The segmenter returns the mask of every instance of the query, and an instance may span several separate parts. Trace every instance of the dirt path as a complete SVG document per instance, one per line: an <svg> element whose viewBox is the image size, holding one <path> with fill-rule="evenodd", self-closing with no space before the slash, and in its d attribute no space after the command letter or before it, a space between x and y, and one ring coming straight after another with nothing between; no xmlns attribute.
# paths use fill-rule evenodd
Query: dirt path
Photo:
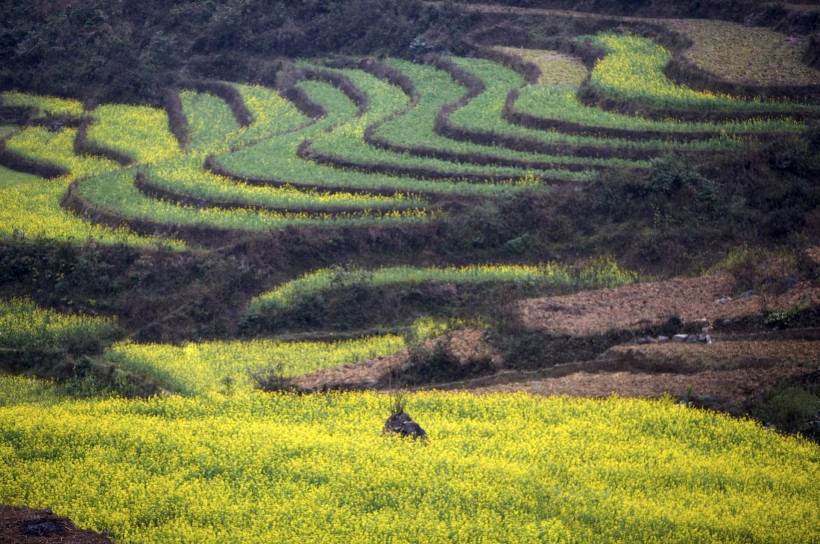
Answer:
<svg viewBox="0 0 820 544"><path fill-rule="evenodd" d="M89 530L79 530L68 518L62 518L47 510L38 510L0 506L0 543L7 544L112 544L111 540L104 536Z"/></svg>

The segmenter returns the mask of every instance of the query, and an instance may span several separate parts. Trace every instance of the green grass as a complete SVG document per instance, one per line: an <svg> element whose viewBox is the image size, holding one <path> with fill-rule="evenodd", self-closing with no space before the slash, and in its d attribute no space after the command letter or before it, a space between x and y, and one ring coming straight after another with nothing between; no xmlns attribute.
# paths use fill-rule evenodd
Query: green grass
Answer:
<svg viewBox="0 0 820 544"><path fill-rule="evenodd" d="M20 235L30 238L41 237L78 243L83 243L92 239L96 242L110 244L128 244L139 246L169 245L174 248L181 248L183 244L176 241L163 241L154 237L141 236L126 227L114 229L93 224L62 209L61 202L71 182L82 177L99 175L120 168L114 161L88 156L73 155L73 144L77 130L67 129L54 133L39 127L28 127L8 140L7 145L9 149L29 158L51 163L69 170L70 174L54 180L44 180L38 177L14 175L4 179L0 186L0 236L5 237Z"/></svg>
<svg viewBox="0 0 820 544"><path fill-rule="evenodd" d="M0 128L0 141L6 140L6 139L19 132L20 128L15 125L2 125Z"/></svg>
<svg viewBox="0 0 820 544"><path fill-rule="evenodd" d="M412 208L423 209L427 203L417 198L398 195L394 197L336 192L303 191L291 186L276 187L252 185L203 170L196 157L173 160L151 167L145 172L150 184L179 196L205 200L215 205L229 203L235 206L255 206L288 211L297 211L332 212L336 210L380 210L402 208Z"/></svg>
<svg viewBox="0 0 820 544"><path fill-rule="evenodd" d="M298 123L304 123L305 118L286 106L290 105L274 91L255 86L239 85L252 107L255 120L251 125L240 130L225 102L208 94L184 93L182 97L185 111L192 131L192 150L188 156L163 162L146 169L146 175L151 185L184 198L202 200L221 206L228 204L238 207L249 206L275 209L283 211L318 212L332 212L338 210L355 210L405 208L421 208L426 205L423 201L411 198L310 191L301 191L291 186L275 187L251 185L204 170L200 165L204 154L225 152L230 142L253 141L262 136L275 136L278 131L285 134L299 128Z"/></svg>
<svg viewBox="0 0 820 544"><path fill-rule="evenodd" d="M77 155L73 152L73 147L77 134L77 129L66 129L56 132L52 132L42 127L32 126L26 128L6 141L7 149L28 158L60 167L69 171L73 179L94 175L120 168L118 164L108 159L93 156Z"/></svg>
<svg viewBox="0 0 820 544"><path fill-rule="evenodd" d="M12 170L0 165L0 190L20 184L30 184L37 181L42 181L42 179L37 176Z"/></svg>
<svg viewBox="0 0 820 544"><path fill-rule="evenodd" d="M258 210L247 208L226 209L218 208L201 208L170 203L145 196L134 185L135 169L121 170L82 180L77 187L81 196L95 208L115 214L126 221L143 220L173 229L179 226L250 231L262 231L290 226L353 225L412 222L424 220L426 216L421 210L389 211L382 214L368 211L341 215L331 215L320 213L292 213Z"/></svg>
<svg viewBox="0 0 820 544"><path fill-rule="evenodd" d="M249 85L234 83L233 85L239 92L246 106L254 118L253 123L247 127L243 127L231 141L231 145L247 145L261 139L294 131L313 121L297 110L292 103L280 96L276 90L256 85Z"/></svg>
<svg viewBox="0 0 820 544"><path fill-rule="evenodd" d="M765 102L757 100L744 100L725 95L702 91L697 91L675 84L666 78L663 69L672 57L668 51L650 39L632 35L607 32L585 38L608 53L597 62L591 74L590 83L593 87L609 95L624 99L636 99L656 106L683 109L718 110L727 109L778 112L820 111L820 108L785 102Z"/></svg>
<svg viewBox="0 0 820 544"><path fill-rule="evenodd" d="M117 326L116 319L111 318L80 315L67 315L41 308L29 299L14 298L10 300L0 300L0 347L26 351L61 348L83 345L98 339L113 338Z"/></svg>
<svg viewBox="0 0 820 544"><path fill-rule="evenodd" d="M371 109L355 123L351 123L316 138L310 148L314 151L345 160L351 160L370 168L375 167L389 168L393 167L418 168L441 173L441 177L454 176L468 178L475 176L494 176L500 179L513 179L531 176L556 180L579 181L588 181L594 177L594 172L575 172L559 169L547 170L481 166L471 165L415 156L404 153L397 153L373 147L364 142L364 129L371 124L380 122L392 114L401 112L409 106L408 99L401 89L360 70L337 70L352 81L356 87L370 98Z"/></svg>
<svg viewBox="0 0 820 544"><path fill-rule="evenodd" d="M389 64L398 69L411 80L419 95L419 101L416 106L400 116L383 124L376 130L374 135L395 145L402 146L409 150L415 148L423 152L448 151L453 153L468 154L492 160L511 160L563 164L570 165L642 167L648 166L648 162L617 159L602 159L523 152L511 150L496 146L486 146L471 142L453 140L435 133L435 120L438 113L445 105L455 103L467 90L454 81L447 73L432 66L417 64L397 59L390 59Z"/></svg>
<svg viewBox="0 0 820 544"><path fill-rule="evenodd" d="M539 67L540 74L537 83L549 85L579 87L589 74L588 70L578 58L552 50L529 49L513 47L495 46L494 49L506 54L516 56Z"/></svg>

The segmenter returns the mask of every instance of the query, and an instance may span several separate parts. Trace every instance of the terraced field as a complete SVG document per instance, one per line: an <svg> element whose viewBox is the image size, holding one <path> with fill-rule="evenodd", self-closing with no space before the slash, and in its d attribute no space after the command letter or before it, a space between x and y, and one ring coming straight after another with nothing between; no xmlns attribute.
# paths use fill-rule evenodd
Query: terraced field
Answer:
<svg viewBox="0 0 820 544"><path fill-rule="evenodd" d="M478 5L473 14L587 20L592 31L554 40L536 33L494 42L492 27L441 54L422 51L415 59L344 57L264 60L264 80L281 86L191 78L187 65L161 105L103 103L10 91L0 94L0 240L4 291L0 300L0 364L56 379L50 382L0 374L0 471L0 505L49 508L120 542L549 542L813 542L818 540L818 446L802 436L783 436L755 422L693 407L735 410L782 380L817 380L817 258L806 249L820 216L799 206L818 197L811 167L791 160L801 151L764 148L769 140L807 143L819 116L817 75L776 32L715 21L655 20ZM735 230L784 227L782 254L768 247L758 262L745 246L718 263L711 251L735 232L697 227L738 213ZM685 246L690 231L710 235L687 269L732 270L694 278L653 281L633 262L655 264ZM421 441L388 436L383 420L407 408L428 431ZM791 206L770 222L760 211L767 199ZM731 163L734 169L717 182L697 170ZM746 327L768 327L764 338L744 338ZM726 57L749 45L759 57ZM660 338L686 330L671 349ZM789 329L790 353L776 330ZM736 188L755 183L760 196ZM487 393L427 391L433 388Z"/></svg>
<svg viewBox="0 0 820 544"><path fill-rule="evenodd" d="M8 195L18 208L32 198L45 199L56 209L61 201L69 211L54 210L51 221L91 222L86 230L113 228L201 241L219 230L257 232L289 226L377 225L426 221L440 197L492 198L519 191L549 191L552 184L584 184L615 168L638 172L648 166L647 160L672 151L683 153L718 153L737 148L743 139L801 131L803 123L786 117L699 122L648 119L604 110L578 99L582 78L597 92L618 99L640 100L676 111L695 108L811 113L812 107L776 102L754 102L691 90L667 81L660 70L670 57L664 49L648 39L610 32L585 38L607 53L587 76L583 64L553 52L502 50L535 61L540 82L529 83L525 76L497 62L478 58L441 58L435 66L394 59L353 63L345 67L302 62L294 66L301 80L287 93L252 85L211 83L179 92L182 117L173 120L160 108L106 104L86 113L79 102L10 92L3 95L6 106L30 108L39 118L84 119L78 131L62 124L56 134L33 126L7 138L5 164L50 177L72 172L61 190L49 181L47 195ZM66 227L40 228L54 236L82 238ZM7 233L32 231L10 216L5 224Z"/></svg>

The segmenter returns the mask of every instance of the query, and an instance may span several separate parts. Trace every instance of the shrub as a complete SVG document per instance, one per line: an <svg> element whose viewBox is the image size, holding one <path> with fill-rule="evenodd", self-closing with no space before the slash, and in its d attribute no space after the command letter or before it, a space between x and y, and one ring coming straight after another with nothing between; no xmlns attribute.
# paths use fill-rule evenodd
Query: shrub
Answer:
<svg viewBox="0 0 820 544"><path fill-rule="evenodd" d="M807 424L820 420L820 397L816 394L809 391L799 386L788 386L776 390L771 394L770 398L757 408L755 415L763 421L772 425L781 430L792 433L807 429Z"/></svg>

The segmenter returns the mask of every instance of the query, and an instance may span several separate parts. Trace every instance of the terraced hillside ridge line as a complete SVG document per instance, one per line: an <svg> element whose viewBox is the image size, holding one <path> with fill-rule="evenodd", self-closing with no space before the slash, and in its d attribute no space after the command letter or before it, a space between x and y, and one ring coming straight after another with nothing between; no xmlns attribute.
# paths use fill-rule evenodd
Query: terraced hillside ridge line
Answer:
<svg viewBox="0 0 820 544"><path fill-rule="evenodd" d="M576 89L569 87L539 85L511 91L507 97L502 115L507 122L538 130L552 130L564 133L584 136L620 138L632 140L671 140L685 142L711 139L724 135L747 138L752 137L762 139L770 138L783 132L796 132L805 129L805 125L788 120L776 121L766 119L743 122L710 123L690 123L670 121L654 121L585 106L577 101ZM622 128L630 125L635 128ZM702 127L700 131L693 130Z"/></svg>
<svg viewBox="0 0 820 544"><path fill-rule="evenodd" d="M586 87L592 91L581 92L580 97L586 101L605 100L599 105L608 109L615 107L628 108L627 104L646 115L656 116L665 112L668 117L690 119L695 116L700 119L718 120L738 118L785 115L798 118L817 116L820 112L820 106L810 106L797 103L750 101L710 92L697 91L671 83L662 71L671 59L670 53L658 44L647 38L631 35L608 32L589 37L594 45L604 48L608 54L596 63ZM607 100L600 97L612 97Z"/></svg>
<svg viewBox="0 0 820 544"><path fill-rule="evenodd" d="M279 286L252 299L248 306L248 315L260 315L269 310L274 310L288 306L301 297L353 283L374 286L397 284L411 285L432 282L464 284L498 283L502 282L536 284L564 287L570 289L623 285L636 281L637 275L633 272L623 269L612 259L602 258L579 269L553 263L543 263L535 265L478 264L459 267L427 268L408 266L389 267L372 270L361 270L341 271L337 269L320 269Z"/></svg>
<svg viewBox="0 0 820 544"><path fill-rule="evenodd" d="M78 100L11 91L4 91L0 96L0 103L5 107L13 107L33 110L33 117L62 123L80 119L86 116L82 103Z"/></svg>
<svg viewBox="0 0 820 544"><path fill-rule="evenodd" d="M165 93L164 104L169 120L169 129L176 139L181 149L187 150L191 142L190 128L184 112L184 107L180 95L179 89L170 89Z"/></svg>
<svg viewBox="0 0 820 544"><path fill-rule="evenodd" d="M338 71L325 69L317 66L305 63L298 65L303 74L303 79L308 79L322 81L334 86L344 93L357 108L356 117L361 117L366 113L370 107L369 97L354 85L350 78Z"/></svg>
<svg viewBox="0 0 820 544"><path fill-rule="evenodd" d="M129 167L134 165L135 161L133 157L119 150L101 145L88 139L88 127L94 121L91 119L86 119L81 123L74 141L73 150L76 155L90 155L106 159L118 163L120 167Z"/></svg>
<svg viewBox="0 0 820 544"><path fill-rule="evenodd" d="M454 81L447 73L432 66L416 64L396 59L389 59L391 64L411 77L412 84L419 89L419 102L402 115L368 126L364 133L364 140L370 145L399 153L470 164L508 166L531 169L607 170L612 168L636 170L647 167L647 163L615 159L580 158L568 155L549 155L516 151L499 147L454 140L439 135L435 130L436 119L442 108L461 99L468 91Z"/></svg>
<svg viewBox="0 0 820 544"><path fill-rule="evenodd" d="M502 115L509 122L541 130L556 130L560 132L583 135L633 139L670 139L684 141L708 139L724 134L739 136L771 137L781 131L799 131L805 126L788 120L778 121L759 119L745 122L713 123L689 123L667 120L662 122L645 120L631 116L614 114L580 104L575 97L578 86L571 83L583 82L585 70L576 60L574 66L571 60L556 51L545 52L505 49L502 53L513 56L515 51L523 51L522 55L539 62L539 66L531 65L539 73L538 77L558 81L558 83L539 83L512 90L507 96ZM574 81L564 82L560 72L573 71Z"/></svg>
<svg viewBox="0 0 820 544"><path fill-rule="evenodd" d="M0 187L0 235L7 237L18 235L32 238L43 237L74 243L84 243L89 240L106 244L129 244L137 246L157 246L162 245L177 249L182 248L182 243L173 239L165 240L141 236L135 232L116 223L113 229L96 225L66 211L61 204L70 190L70 184L80 178L97 175L118 169L119 165L109 160L91 156L81 156L74 154L73 150L77 129L67 128L54 133L41 127L32 126L24 129L10 137L5 143L8 149L18 155L37 162L45 161L67 173L46 181L37 178L21 183L11 182Z"/></svg>
<svg viewBox="0 0 820 544"><path fill-rule="evenodd" d="M205 153L228 149L230 138L242 128L236 118L234 113L225 100L212 94L192 91L182 91L179 96L180 104L188 126L190 144L186 150L189 155L200 156Z"/></svg>
<svg viewBox="0 0 820 544"><path fill-rule="evenodd" d="M277 188L244 185L228 178L221 177L209 172L197 170L195 164L187 164L193 168L178 167L165 170L162 165L152 168L148 173L138 172L135 178L135 186L144 194L150 197L178 204L204 208L209 207L227 209L239 208L260 211L286 211L292 213L321 213L348 215L367 209L388 211L402 209L423 209L427 204L423 200L401 196L381 197L377 195L356 195L349 193L309 193L285 186Z"/></svg>
<svg viewBox="0 0 820 544"><path fill-rule="evenodd" d="M664 71L670 78L699 91L713 91L752 99L756 98L816 102L818 94L818 85L814 70L799 58L802 48L796 44L806 38L782 35L771 30L724 21L697 19L686 19L617 17L587 13L519 8L512 8L508 11L497 10L492 6L465 6L470 10L504 13L504 19L487 20L465 39L484 53L486 43L503 43L510 45L555 49L573 53L583 53L584 63L597 60L584 48L573 51L564 37L541 36L550 33L544 27L553 28L557 35L571 26L586 34L615 29L646 35L652 35L674 46L676 51ZM544 20L539 36L529 36L504 20L526 14L531 18ZM755 74L757 83L742 82L743 73ZM629 112L635 110L636 105L623 103L617 111ZM664 114L644 107L646 114L662 120ZM717 76L699 67L698 61L722 74ZM733 37L728 47L719 41L727 36ZM724 58L735 46L738 54ZM742 118L748 114L737 111L736 118ZM557 20L565 21L563 26L554 26ZM616 109L616 103L609 101L610 108ZM578 24L582 21L586 21L586 29ZM679 112L675 117L681 118L686 112ZM777 66L769 71L765 66ZM786 85L783 81L795 82ZM693 55L697 61L690 60ZM701 118L691 117L695 121Z"/></svg>
<svg viewBox="0 0 820 544"><path fill-rule="evenodd" d="M647 159L674 150L679 152L690 151L716 151L737 146L737 142L724 139L717 139L703 142L681 143L654 141L633 141L621 139L566 135L555 132L535 130L510 124L503 120L502 114L506 97L512 90L521 88L524 83L522 77L512 70L490 61L479 59L454 58L440 62L441 67L451 72L455 79L463 78L463 74L469 74L468 82L480 75L482 80L492 84L467 104L451 111L443 111L437 120L436 129L440 134L456 139L503 146L519 150L566 154L589 157L616 157L632 159ZM470 75L464 67L469 67Z"/></svg>
<svg viewBox="0 0 820 544"><path fill-rule="evenodd" d="M286 98L279 90L258 85L250 85L233 83L253 118L252 124L240 130L238 134L230 142L233 147L251 145L264 138L281 135L300 130L315 122L326 114L321 105L311 102L307 96L302 97L298 91L294 96L294 102Z"/></svg>
<svg viewBox="0 0 820 544"><path fill-rule="evenodd" d="M329 112L339 112L300 132L281 137L262 141L252 146L234 151L209 160L206 165L212 172L255 185L291 185L305 189L388 195L399 193L430 195L489 196L516 191L531 190L537 186L533 183L515 184L477 184L464 181L445 179L428 180L417 178L337 169L299 159L296 155L302 140L330 136L334 131L353 131L357 138L361 138L362 127L370 123L371 115L357 116L352 102L336 88L325 83L307 81L299 84L308 87L318 97ZM379 120L382 116L377 110L371 117Z"/></svg>
<svg viewBox="0 0 820 544"><path fill-rule="evenodd" d="M435 159L423 159L376 149L366 145L361 134L364 128L373 123L380 123L406 111L413 105L409 95L398 87L379 79L370 73L359 70L344 69L341 73L365 96L374 96L367 100L374 106L356 122L319 135L314 140L306 140L300 144L297 153L301 158L341 168L350 168L368 172L425 179L454 179L478 183L514 181L536 176L545 181L558 182L589 179L588 175L559 171L525 171L502 167L488 167L468 166L443 162Z"/></svg>
<svg viewBox="0 0 820 544"><path fill-rule="evenodd" d="M436 161L411 160L402 148L399 155L381 152L359 145L356 138L335 138L331 135L323 135L317 142L305 141L300 145L299 154L303 158L344 168L429 179L446 178L468 178L477 182L501 181L531 174L532 163L524 173L508 169L498 173L485 173L479 169L467 170L461 165L455 166ZM349 78L355 78L354 84L366 94L373 93L380 96L379 103L383 103L390 90L383 83L363 77L355 71L362 70L401 89L408 99L406 105L367 125L364 132L364 141L368 143L368 137L376 128L405 115L419 104L420 96L409 78L391 66L369 59L354 60L349 59L329 64L346 70L345 75ZM566 181L566 174L548 171L543 173L535 172L543 179L557 182ZM389 151L394 151L388 146L378 146ZM581 170L580 166L571 170Z"/></svg>
<svg viewBox="0 0 820 544"><path fill-rule="evenodd" d="M516 58L535 67L532 70L538 69L534 80L527 80L532 84L545 84L562 86L577 87L588 77L589 71L580 57L568 54L557 49L538 49L515 47L496 46L492 48L483 48L499 51L509 57Z"/></svg>
<svg viewBox="0 0 820 544"><path fill-rule="evenodd" d="M322 134L311 141L302 142L297 153L303 158L338 167L352 168L367 172L434 180L447 179L478 183L506 182L515 183L522 180L530 184L530 180L535 177L544 182L560 183L570 181L583 181L591 179L592 172L571 172L558 169L547 171L526 171L503 167L480 167L448 163L433 159L424 159L375 149L365 143L362 135L363 129L373 123L380 123L404 112L412 106L411 93L406 93L398 87L361 70L346 69L341 72L362 94L367 96L373 107L357 121Z"/></svg>
<svg viewBox="0 0 820 544"><path fill-rule="evenodd" d="M244 233L259 232L291 226L360 226L385 223L410 223L426 220L426 213L416 210L393 210L381 214L363 210L355 214L345 215L319 212L310 214L267 211L256 211L245 209L196 208L176 205L146 197L134 186L135 170L126 170L86 179L71 186L64 204L77 213L98 222L111 225L127 225L139 232L154 234L161 233L208 245L216 243L228 236L240 236Z"/></svg>
<svg viewBox="0 0 820 544"><path fill-rule="evenodd" d="M70 174L70 170L54 164L50 164L37 159L30 158L14 151L8 149L5 141L0 141L0 165L13 170L30 174L48 179L53 178L58 178Z"/></svg>
<svg viewBox="0 0 820 544"><path fill-rule="evenodd" d="M306 91L300 87L293 86L280 90L281 96L289 101L304 115L314 120L318 120L327 114L326 110L319 104L312 101Z"/></svg>
<svg viewBox="0 0 820 544"><path fill-rule="evenodd" d="M227 103L233 113L237 123L242 127L246 127L252 124L254 120L253 116L245 104L240 92L230 84L225 82L209 80L188 80L180 84L181 88L195 90L202 93L207 93L219 97Z"/></svg>
<svg viewBox="0 0 820 544"><path fill-rule="evenodd" d="M119 104L104 104L95 108L92 114L94 121L88 125L87 139L90 144L95 144L101 148L110 149L130 158L134 163L149 164L179 156L181 152L178 142L170 131L168 115L164 110L145 106L134 106Z"/></svg>
<svg viewBox="0 0 820 544"><path fill-rule="evenodd" d="M404 166L391 163L390 158L385 156L385 162L379 163L367 162L341 158L329 153L317 152L313 147L311 141L304 141L300 146L297 153L300 158L338 168L346 168L366 172L375 172L392 176L403 176L415 178L432 180L451 179L472 183L508 183L512 184L524 182L528 182L528 178L537 179L537 183L553 185L567 183L574 181L590 181L593 177L591 171L578 169L561 171L557 169L553 170L538 170L526 172L516 171L495 174L464 170L457 170L445 171L417 166Z"/></svg>

